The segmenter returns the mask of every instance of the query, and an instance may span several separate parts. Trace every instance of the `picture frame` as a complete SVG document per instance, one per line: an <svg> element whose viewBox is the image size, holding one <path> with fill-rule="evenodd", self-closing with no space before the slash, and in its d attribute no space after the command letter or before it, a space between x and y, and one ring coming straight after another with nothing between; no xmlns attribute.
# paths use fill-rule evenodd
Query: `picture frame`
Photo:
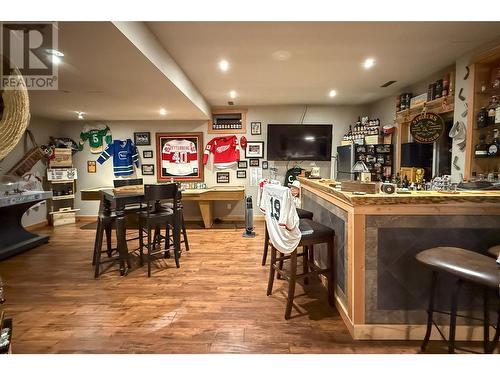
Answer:
<svg viewBox="0 0 500 375"><path fill-rule="evenodd" d="M251 127L250 125L251 131L251 135L261 135L261 122L251 122Z"/></svg>
<svg viewBox="0 0 500 375"><path fill-rule="evenodd" d="M246 169L248 166L248 162L245 160L241 160L243 161L238 161L237 168L240 169Z"/></svg>
<svg viewBox="0 0 500 375"><path fill-rule="evenodd" d="M267 171L268 167L268 161L262 161L262 169L266 169Z"/></svg>
<svg viewBox="0 0 500 375"><path fill-rule="evenodd" d="M203 156L204 145L202 132L187 132L185 133L156 133L156 153L157 181L162 182L174 180L177 181L183 181L202 182L204 173Z"/></svg>
<svg viewBox="0 0 500 375"><path fill-rule="evenodd" d="M90 173L96 173L96 167L97 169L96 161L89 160L88 162L87 160L87 172Z"/></svg>
<svg viewBox="0 0 500 375"><path fill-rule="evenodd" d="M260 160L256 158L254 159L249 159L249 166L252 167L259 167L260 161Z"/></svg>
<svg viewBox="0 0 500 375"><path fill-rule="evenodd" d="M219 183L229 183L230 181L230 173L228 172L216 172L216 182Z"/></svg>
<svg viewBox="0 0 500 375"><path fill-rule="evenodd" d="M141 172L143 176L152 175L150 176L155 175L155 165L153 164L141 164Z"/></svg>
<svg viewBox="0 0 500 375"><path fill-rule="evenodd" d="M143 150L143 158L146 159L153 158L153 150Z"/></svg>
<svg viewBox="0 0 500 375"><path fill-rule="evenodd" d="M245 150L245 158L249 159L250 158L259 158L259 159L264 157L264 142L262 141L247 141L247 144Z"/></svg>
<svg viewBox="0 0 500 375"><path fill-rule="evenodd" d="M246 177L246 170L237 170L236 173L237 174L236 177L240 179L245 179Z"/></svg>
<svg viewBox="0 0 500 375"><path fill-rule="evenodd" d="M147 146L151 145L151 133L149 132L134 132L134 144L137 146Z"/></svg>

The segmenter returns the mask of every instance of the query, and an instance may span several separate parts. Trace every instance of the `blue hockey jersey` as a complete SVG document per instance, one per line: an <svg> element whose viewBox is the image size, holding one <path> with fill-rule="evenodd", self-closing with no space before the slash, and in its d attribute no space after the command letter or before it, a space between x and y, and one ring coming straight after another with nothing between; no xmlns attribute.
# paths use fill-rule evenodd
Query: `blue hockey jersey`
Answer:
<svg viewBox="0 0 500 375"><path fill-rule="evenodd" d="M137 149L134 143L129 138L125 141L119 140L115 140L107 146L107 147L101 154L97 160L101 165L109 158L113 155L113 168L115 176L127 176L134 173L134 165L139 168L139 158Z"/></svg>

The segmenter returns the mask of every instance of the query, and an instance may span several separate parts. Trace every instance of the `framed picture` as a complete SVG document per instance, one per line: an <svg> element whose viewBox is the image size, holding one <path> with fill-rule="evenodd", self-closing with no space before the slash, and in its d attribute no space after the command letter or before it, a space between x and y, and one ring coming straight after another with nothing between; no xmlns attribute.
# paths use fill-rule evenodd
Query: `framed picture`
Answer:
<svg viewBox="0 0 500 375"><path fill-rule="evenodd" d="M155 173L154 168L154 164L143 164L142 163L141 168L142 175L154 175Z"/></svg>
<svg viewBox="0 0 500 375"><path fill-rule="evenodd" d="M203 136L203 132L191 132L189 133L156 133L156 150L157 172L157 178L158 182L174 180L181 181L203 181Z"/></svg>
<svg viewBox="0 0 500 375"><path fill-rule="evenodd" d="M251 122L251 135L261 135L261 122Z"/></svg>
<svg viewBox="0 0 500 375"><path fill-rule="evenodd" d="M237 164L238 169L246 169L248 165L247 161L246 160L244 161L238 161L238 166Z"/></svg>
<svg viewBox="0 0 500 375"><path fill-rule="evenodd" d="M96 161L89 161L91 160L87 161L87 172L90 173L96 173Z"/></svg>
<svg viewBox="0 0 500 375"><path fill-rule="evenodd" d="M147 159L149 158L153 158L153 151L151 150L144 150L143 153L143 158Z"/></svg>
<svg viewBox="0 0 500 375"><path fill-rule="evenodd" d="M136 146L142 146L151 145L151 137L150 132L134 132L134 142Z"/></svg>
<svg viewBox="0 0 500 375"><path fill-rule="evenodd" d="M262 161L262 169L268 169L268 161Z"/></svg>
<svg viewBox="0 0 500 375"><path fill-rule="evenodd" d="M250 167L259 167L259 159L250 159L249 162Z"/></svg>
<svg viewBox="0 0 500 375"><path fill-rule="evenodd" d="M230 181L230 176L229 172L216 172L216 182L219 183L229 183Z"/></svg>
<svg viewBox="0 0 500 375"><path fill-rule="evenodd" d="M262 141L248 141L245 150L245 158L263 158L264 156L264 142ZM251 167L251 162L250 165Z"/></svg>
<svg viewBox="0 0 500 375"><path fill-rule="evenodd" d="M246 178L246 170L237 170L237 178Z"/></svg>

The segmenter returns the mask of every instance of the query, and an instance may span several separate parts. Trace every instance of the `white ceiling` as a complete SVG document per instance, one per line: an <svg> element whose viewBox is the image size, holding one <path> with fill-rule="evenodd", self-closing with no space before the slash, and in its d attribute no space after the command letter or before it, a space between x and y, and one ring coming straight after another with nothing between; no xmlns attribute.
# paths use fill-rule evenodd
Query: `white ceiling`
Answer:
<svg viewBox="0 0 500 375"><path fill-rule="evenodd" d="M76 120L75 111L87 112L87 120L142 120L177 119L206 119L205 115L188 99L110 22L59 22L59 49L65 54L64 63L59 66L59 91L30 91L31 112L36 115L61 120ZM167 116L159 116L159 108L165 108L168 112Z"/></svg>
<svg viewBox="0 0 500 375"><path fill-rule="evenodd" d="M363 104L396 93L400 90L451 64L462 54L482 44L500 36L500 22L494 22L268 22L147 22L148 26L209 102L213 106L227 105L229 90L236 90L239 96L234 100L236 105L307 104ZM272 59L273 51L288 50L292 57L284 62ZM366 57L374 57L377 62L375 67L368 72L360 66ZM231 70L224 74L218 70L217 62L223 58L231 63ZM379 88L382 84L390 80L399 81L388 88ZM335 89L338 94L333 100L326 95L330 89Z"/></svg>

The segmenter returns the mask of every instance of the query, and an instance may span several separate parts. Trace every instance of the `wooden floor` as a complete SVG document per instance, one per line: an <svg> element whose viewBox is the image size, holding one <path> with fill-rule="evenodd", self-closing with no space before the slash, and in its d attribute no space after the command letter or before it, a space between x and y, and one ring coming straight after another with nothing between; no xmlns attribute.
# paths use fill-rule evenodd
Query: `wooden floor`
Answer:
<svg viewBox="0 0 500 375"><path fill-rule="evenodd" d="M94 280L91 259L94 231L80 229L81 224L39 230L51 235L50 243L4 261L0 263L0 274L6 283L6 302L2 307L14 321L13 352L18 353L418 353L419 342L393 342L353 341L337 311L329 307L326 301L326 292L317 279L304 288L301 284L296 291L296 306L289 321L284 320L286 283L280 280L276 281L274 295L266 297L268 267L260 266L263 237L263 225L257 228L257 237L253 239L242 238L242 229L188 230L191 251L182 255L180 269L176 269L172 259L158 261L151 278L147 278L146 267L132 269L128 276L120 277L115 265L98 280ZM430 351L443 352L441 343L431 343Z"/></svg>

